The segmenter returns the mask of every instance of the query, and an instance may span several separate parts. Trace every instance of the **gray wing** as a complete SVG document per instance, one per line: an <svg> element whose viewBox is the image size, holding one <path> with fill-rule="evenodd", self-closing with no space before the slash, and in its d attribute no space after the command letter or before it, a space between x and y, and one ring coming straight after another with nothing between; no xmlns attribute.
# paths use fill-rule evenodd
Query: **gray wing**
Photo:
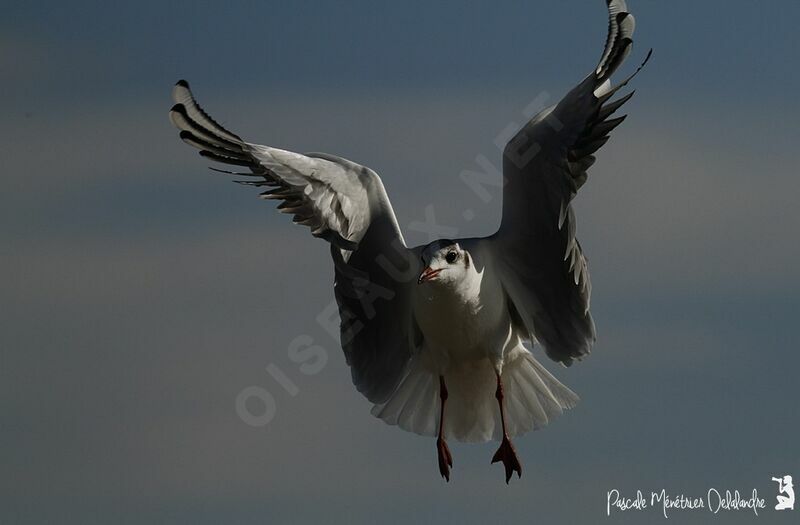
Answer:
<svg viewBox="0 0 800 525"><path fill-rule="evenodd" d="M556 105L534 116L505 147L503 159L504 188L502 221L498 232L489 239L500 266L502 280L517 320L518 328L531 339L540 342L550 358L567 365L589 353L595 338L595 326L589 311L591 287L586 259L575 236L576 226L571 201L587 178L587 169L596 161L593 155L608 139L608 135L625 117L609 118L633 93L609 103L610 98L642 68L612 89L609 79L630 52L635 21L622 0L609 0L609 38L598 67Z"/></svg>
<svg viewBox="0 0 800 525"><path fill-rule="evenodd" d="M319 153L301 154L246 142L217 123L198 105L185 81L179 81L172 92L176 103L169 116L185 142L199 149L202 156L225 164L246 167L250 172L216 170L251 178L235 182L266 189L261 198L282 200L277 209L294 216L294 222L309 227L313 235L330 241L335 268L334 290L340 313L341 342L357 389L375 404L385 401L405 375L408 362L422 340L413 317L410 291L419 272L419 255L406 247L391 205L379 176L370 169L339 157Z"/></svg>

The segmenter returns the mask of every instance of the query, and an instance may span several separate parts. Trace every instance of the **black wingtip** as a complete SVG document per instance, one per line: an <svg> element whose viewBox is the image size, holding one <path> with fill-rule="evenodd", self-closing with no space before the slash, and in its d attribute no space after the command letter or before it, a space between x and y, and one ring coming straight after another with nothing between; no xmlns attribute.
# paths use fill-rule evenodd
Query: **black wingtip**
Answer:
<svg viewBox="0 0 800 525"><path fill-rule="evenodd" d="M187 81L183 79L182 79L175 83L177 84L174 85L179 86L188 89L189 89L189 85Z"/></svg>
<svg viewBox="0 0 800 525"><path fill-rule="evenodd" d="M250 167L254 166L254 162L248 159L247 160L242 158L218 154L210 151L205 150L201 150L198 154L204 157L209 158L217 162L220 162L226 164L242 166L246 167Z"/></svg>
<svg viewBox="0 0 800 525"><path fill-rule="evenodd" d="M647 64L651 57L653 53L653 48L650 48L647 54L642 62L639 66L634 74L634 75L640 71Z"/></svg>
<svg viewBox="0 0 800 525"><path fill-rule="evenodd" d="M603 95L599 97L601 104L605 104L612 96L631 81L645 66L648 62L651 57L653 52L653 48L650 48L645 58L635 71L624 80L611 89Z"/></svg>
<svg viewBox="0 0 800 525"><path fill-rule="evenodd" d="M177 103L169 110L172 112L176 112L181 114L184 116L188 116L186 110L185 106L181 103Z"/></svg>

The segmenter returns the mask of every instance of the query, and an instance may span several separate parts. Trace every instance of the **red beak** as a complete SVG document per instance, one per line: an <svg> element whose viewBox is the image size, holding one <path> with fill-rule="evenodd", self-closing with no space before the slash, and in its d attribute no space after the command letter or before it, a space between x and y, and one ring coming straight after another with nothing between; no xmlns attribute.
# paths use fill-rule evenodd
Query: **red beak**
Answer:
<svg viewBox="0 0 800 525"><path fill-rule="evenodd" d="M442 270L440 269L433 269L427 266L420 275L418 281L418 285L431 280L435 278Z"/></svg>

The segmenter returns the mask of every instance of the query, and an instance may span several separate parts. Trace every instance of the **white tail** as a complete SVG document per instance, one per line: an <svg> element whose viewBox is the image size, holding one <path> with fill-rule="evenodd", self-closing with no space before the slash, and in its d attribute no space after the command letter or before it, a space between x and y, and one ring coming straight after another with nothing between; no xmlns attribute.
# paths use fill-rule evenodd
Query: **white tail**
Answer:
<svg viewBox="0 0 800 525"><path fill-rule="evenodd" d="M574 407L579 397L554 377L525 349L520 347L504 365L501 376L505 392L504 402L507 430L510 437L541 428L566 409ZM502 429L498 406L495 397L496 381L493 367L489 359L464 364L444 375L449 396L446 403L444 433L446 438L466 442L482 442L502 439ZM373 407L372 414L391 425L397 425L404 430L433 437L437 434L440 408L438 376L425 367L422 359L416 356L408 374L387 402Z"/></svg>

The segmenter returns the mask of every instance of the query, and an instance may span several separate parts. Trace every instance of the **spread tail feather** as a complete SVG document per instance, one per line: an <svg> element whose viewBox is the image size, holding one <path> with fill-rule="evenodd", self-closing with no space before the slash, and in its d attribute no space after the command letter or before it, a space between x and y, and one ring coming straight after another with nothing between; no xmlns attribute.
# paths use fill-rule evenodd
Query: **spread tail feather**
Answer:
<svg viewBox="0 0 800 525"><path fill-rule="evenodd" d="M574 407L579 399L577 395L557 380L526 350L520 347L521 351L512 353L512 359L505 363L501 376L504 385L506 425L510 437L541 428L565 410ZM463 365L447 372L445 379L449 395L445 408L444 438L465 442L482 442L502 439L502 428L495 393L496 381L493 367L488 359ZM372 414L391 425L397 425L404 430L426 436L437 436L440 403L438 376L425 366L422 359L416 357L407 375L387 402L373 406Z"/></svg>

